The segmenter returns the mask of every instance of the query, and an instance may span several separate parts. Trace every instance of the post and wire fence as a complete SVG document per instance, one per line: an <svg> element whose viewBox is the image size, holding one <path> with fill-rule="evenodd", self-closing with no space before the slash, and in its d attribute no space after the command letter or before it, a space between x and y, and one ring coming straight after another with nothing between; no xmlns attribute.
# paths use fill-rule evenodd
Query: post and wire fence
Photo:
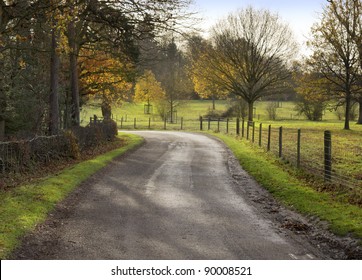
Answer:
<svg viewBox="0 0 362 280"><path fill-rule="evenodd" d="M273 154L281 160L314 177L322 180L327 184L342 186L345 190L362 190L362 172L360 166L362 154L362 148L357 138L346 143L330 132L312 128L304 129L296 129L258 122L251 122L241 118L222 118L202 117L190 118L178 117L171 120L166 118L162 119L154 116L133 117L125 116L113 118L120 129L167 130L190 131L211 131L233 135L258 147L266 152ZM29 141L0 142L0 174L20 171L24 168L28 168L36 161L47 162L66 156L70 144L68 139L62 135L55 137L37 137ZM103 122L100 118L91 118L89 129ZM82 145L95 146L89 137L83 137Z"/></svg>
<svg viewBox="0 0 362 280"><path fill-rule="evenodd" d="M344 148L339 145L332 146L333 136L330 131L323 131L319 129L298 129L279 126L257 122L251 122L241 118L214 118L210 117L186 118L181 117L173 120L163 119L153 117L141 118L123 117L117 119L118 127L122 129L170 130L187 131L211 131L219 133L224 133L236 136L247 141L269 153L273 154L284 162L293 166L303 171L312 177L323 180L326 184L337 185L349 189L362 188L362 174L350 174L343 168L344 162L349 160L354 157L358 157L362 156L362 149L358 147L351 150L356 150L356 153L351 152L346 157L346 152L349 148Z"/></svg>

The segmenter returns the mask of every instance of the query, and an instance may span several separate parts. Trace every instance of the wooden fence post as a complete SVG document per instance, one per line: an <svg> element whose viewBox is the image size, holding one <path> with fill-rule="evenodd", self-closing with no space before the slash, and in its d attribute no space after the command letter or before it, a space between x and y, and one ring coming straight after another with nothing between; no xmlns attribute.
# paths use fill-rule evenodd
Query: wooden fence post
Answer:
<svg viewBox="0 0 362 280"><path fill-rule="evenodd" d="M236 134L239 135L240 135L240 120L238 117L236 120Z"/></svg>
<svg viewBox="0 0 362 280"><path fill-rule="evenodd" d="M0 141L3 141L5 137L5 120L0 120Z"/></svg>
<svg viewBox="0 0 362 280"><path fill-rule="evenodd" d="M181 117L181 130L183 130L183 117Z"/></svg>
<svg viewBox="0 0 362 280"><path fill-rule="evenodd" d="M330 182L332 178L332 147L331 132L329 131L325 131L324 134L324 178L325 182Z"/></svg>
<svg viewBox="0 0 362 280"><path fill-rule="evenodd" d="M268 130L268 138L267 147L267 151L270 151L271 147L271 125L269 125Z"/></svg>
<svg viewBox="0 0 362 280"><path fill-rule="evenodd" d="M166 125L167 127L167 118L165 118L164 121L164 130L168 129L167 128Z"/></svg>
<svg viewBox="0 0 362 280"><path fill-rule="evenodd" d="M227 118L226 131L227 135L229 132L229 118Z"/></svg>
<svg viewBox="0 0 362 280"><path fill-rule="evenodd" d="M151 129L151 118L149 118L149 122L148 129Z"/></svg>
<svg viewBox="0 0 362 280"><path fill-rule="evenodd" d="M236 118L236 135L240 135L240 119L238 118Z"/></svg>
<svg viewBox="0 0 362 280"><path fill-rule="evenodd" d="M262 145L262 123L260 123L259 128L259 147L263 146Z"/></svg>
<svg viewBox="0 0 362 280"><path fill-rule="evenodd" d="M218 132L220 132L220 118L218 118L217 131Z"/></svg>
<svg viewBox="0 0 362 280"><path fill-rule="evenodd" d="M123 126L123 115L121 119L121 125L120 127L122 130Z"/></svg>
<svg viewBox="0 0 362 280"><path fill-rule="evenodd" d="M256 142L255 141L255 122L253 122L252 125L252 143Z"/></svg>
<svg viewBox="0 0 362 280"><path fill-rule="evenodd" d="M283 129L282 125L279 129L279 158L282 158L283 154L282 148L283 148Z"/></svg>
<svg viewBox="0 0 362 280"><path fill-rule="evenodd" d="M200 123L200 131L204 130L203 129L203 120L202 116L199 117Z"/></svg>
<svg viewBox="0 0 362 280"><path fill-rule="evenodd" d="M297 168L300 168L301 158L301 129L298 129L297 142Z"/></svg>
<svg viewBox="0 0 362 280"><path fill-rule="evenodd" d="M250 121L247 121L247 134L246 139L249 140L249 131L250 125Z"/></svg>
<svg viewBox="0 0 362 280"><path fill-rule="evenodd" d="M210 130L211 126L211 119L212 118L208 117L208 130Z"/></svg>
<svg viewBox="0 0 362 280"><path fill-rule="evenodd" d="M244 138L245 134L245 130L244 132L245 128L245 121L243 117L242 122L242 138Z"/></svg>
<svg viewBox="0 0 362 280"><path fill-rule="evenodd" d="M134 118L134 129L136 129L136 124L137 120L138 119Z"/></svg>

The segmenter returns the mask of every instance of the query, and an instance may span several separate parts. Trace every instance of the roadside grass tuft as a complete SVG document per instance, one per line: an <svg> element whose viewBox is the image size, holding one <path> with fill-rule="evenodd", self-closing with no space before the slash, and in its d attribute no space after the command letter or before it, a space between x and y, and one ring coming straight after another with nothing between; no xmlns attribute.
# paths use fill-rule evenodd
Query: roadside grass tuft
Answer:
<svg viewBox="0 0 362 280"><path fill-rule="evenodd" d="M307 182L301 180L293 170L288 171L274 158L269 156L263 151L253 147L248 143L239 140L233 137L223 134L209 133L225 142L235 155L243 168L259 182L263 186L278 200L282 203L306 215L313 215L329 223L330 230L338 235L344 236L348 234L358 238L362 238L362 208L343 202L343 199L339 199L338 195L326 192L319 192L310 187Z"/></svg>
<svg viewBox="0 0 362 280"><path fill-rule="evenodd" d="M126 141L126 145L118 149L108 152L93 159L85 161L67 168L57 173L40 180L36 183L20 186L10 190L0 192L0 259L5 259L18 244L22 236L34 229L36 225L44 221L51 210L53 210L56 204L62 200L83 181L112 161L114 158L123 154L129 150L138 146L144 141L141 137L129 134L121 134Z"/></svg>

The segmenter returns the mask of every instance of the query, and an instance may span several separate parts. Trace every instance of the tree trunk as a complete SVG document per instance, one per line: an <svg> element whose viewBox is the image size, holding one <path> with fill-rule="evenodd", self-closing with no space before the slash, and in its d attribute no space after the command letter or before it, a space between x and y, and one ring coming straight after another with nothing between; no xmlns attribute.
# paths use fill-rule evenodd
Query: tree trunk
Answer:
<svg viewBox="0 0 362 280"><path fill-rule="evenodd" d="M5 120L0 119L0 141L3 141L5 136Z"/></svg>
<svg viewBox="0 0 362 280"><path fill-rule="evenodd" d="M248 104L248 121L251 121L252 123L253 119L253 113L254 105L254 101L249 101Z"/></svg>
<svg viewBox="0 0 362 280"><path fill-rule="evenodd" d="M107 120L111 119L112 114L112 110L111 105L106 102L103 102L101 106L102 115L105 120Z"/></svg>
<svg viewBox="0 0 362 280"><path fill-rule="evenodd" d="M171 105L170 108L170 123L173 123L173 111L174 107L173 100L171 100L170 105Z"/></svg>
<svg viewBox="0 0 362 280"><path fill-rule="evenodd" d="M350 96L347 96L346 99L345 121L344 128L345 130L349 130L350 128L349 124L350 114L351 104L351 100Z"/></svg>
<svg viewBox="0 0 362 280"><path fill-rule="evenodd" d="M76 42L75 25L74 21L69 23L68 30L68 37L70 49L70 73L71 95L71 118L73 126L80 126L80 116L79 93L79 88L78 67L77 69L78 63L78 50Z"/></svg>
<svg viewBox="0 0 362 280"><path fill-rule="evenodd" d="M51 55L50 83L50 110L49 131L51 135L56 135L59 131L59 96L58 92L59 78L59 69L60 61L59 56L57 52L58 42L58 37L55 28L52 31Z"/></svg>
<svg viewBox="0 0 362 280"><path fill-rule="evenodd" d="M359 116L357 124L362 124L362 96L358 98L359 108Z"/></svg>

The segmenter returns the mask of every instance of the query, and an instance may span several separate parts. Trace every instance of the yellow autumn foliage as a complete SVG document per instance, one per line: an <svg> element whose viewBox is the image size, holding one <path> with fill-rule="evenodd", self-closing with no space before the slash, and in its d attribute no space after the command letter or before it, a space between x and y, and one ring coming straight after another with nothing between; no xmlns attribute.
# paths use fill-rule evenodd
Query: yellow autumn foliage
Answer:
<svg viewBox="0 0 362 280"><path fill-rule="evenodd" d="M166 95L164 90L162 87L160 82L158 82L155 76L152 71L148 70L146 70L142 76L138 79L136 84L135 87L135 92L134 101L137 102L147 102L149 106L151 102L157 102L165 99Z"/></svg>
<svg viewBox="0 0 362 280"><path fill-rule="evenodd" d="M102 51L87 50L83 49L80 54L79 63L81 67L80 78L81 93L98 98L107 99L107 103L124 101L132 88L132 83L127 78L128 71L134 66L128 62L122 62L119 60L114 58Z"/></svg>

